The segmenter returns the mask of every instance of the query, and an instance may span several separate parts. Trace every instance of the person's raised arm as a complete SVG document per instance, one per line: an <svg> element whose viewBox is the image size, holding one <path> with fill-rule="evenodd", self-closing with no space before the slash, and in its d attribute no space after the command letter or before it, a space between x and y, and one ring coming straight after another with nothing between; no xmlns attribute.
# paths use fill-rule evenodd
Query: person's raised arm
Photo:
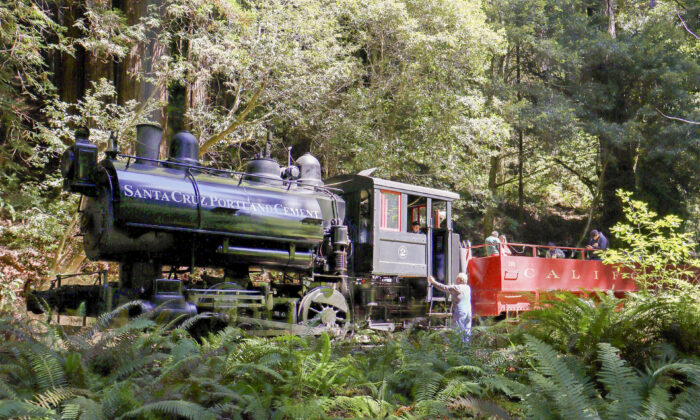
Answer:
<svg viewBox="0 0 700 420"><path fill-rule="evenodd" d="M439 282L435 280L436 279L432 276L431 275L428 279L429 283L438 289L444 292L448 292L450 288L450 287Z"/></svg>

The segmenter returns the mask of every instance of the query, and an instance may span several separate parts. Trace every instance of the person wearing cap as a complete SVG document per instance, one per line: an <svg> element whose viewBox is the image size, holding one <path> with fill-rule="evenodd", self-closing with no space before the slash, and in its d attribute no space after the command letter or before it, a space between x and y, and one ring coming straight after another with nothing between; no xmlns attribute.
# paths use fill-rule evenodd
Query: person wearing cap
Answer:
<svg viewBox="0 0 700 420"><path fill-rule="evenodd" d="M423 233L420 231L421 227L420 222L416 221L413 221L411 225L411 232L414 233Z"/></svg>
<svg viewBox="0 0 700 420"><path fill-rule="evenodd" d="M485 239L485 243L487 246L485 247L486 251L486 255L489 256L499 255L499 250L500 242L499 235L497 231L493 231L490 236Z"/></svg>
<svg viewBox="0 0 700 420"><path fill-rule="evenodd" d="M464 273L458 273L456 280L456 284L452 285L446 285L439 282L432 276L429 277L429 283L437 289L451 294L453 300L452 307L452 327L461 334L462 342L465 343L469 341L471 332L472 317L471 294L471 290L468 284L468 276Z"/></svg>
<svg viewBox="0 0 700 420"><path fill-rule="evenodd" d="M602 233L595 229L590 232L590 240L589 245L585 248L588 250L606 250L608 247L608 241L606 237ZM589 259L594 260L600 260L601 256L597 253L591 251Z"/></svg>
<svg viewBox="0 0 700 420"><path fill-rule="evenodd" d="M558 259L562 259L566 257L564 253L561 249L556 247L554 243L550 241L547 246L548 246L548 249L546 253L546 258Z"/></svg>

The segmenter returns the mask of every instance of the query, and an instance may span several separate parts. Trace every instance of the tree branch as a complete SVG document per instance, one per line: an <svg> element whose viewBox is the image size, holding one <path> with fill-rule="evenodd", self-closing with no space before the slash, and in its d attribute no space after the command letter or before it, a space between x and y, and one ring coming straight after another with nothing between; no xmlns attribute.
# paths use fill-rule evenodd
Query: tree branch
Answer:
<svg viewBox="0 0 700 420"><path fill-rule="evenodd" d="M560 165L578 177L580 181L586 185L593 194L594 189L595 191L595 186L593 182L585 177L581 173L559 159L557 158L553 158L553 161Z"/></svg>
<svg viewBox="0 0 700 420"><path fill-rule="evenodd" d="M658 109L656 109L662 116L668 119L675 120L690 124L696 125L700 125L700 122L693 121L689 120L686 120L681 118L668 116L666 115Z"/></svg>
<svg viewBox="0 0 700 420"><path fill-rule="evenodd" d="M265 87L265 83L264 81L254 94L244 110L239 115L236 120L223 131L220 133L212 136L204 142L200 148L200 156L204 155L209 148L224 138L242 124L246 116L257 106L259 97Z"/></svg>
<svg viewBox="0 0 700 420"><path fill-rule="evenodd" d="M687 25L684 20L681 16L680 11L677 10L677 14L683 25L686 30L697 39L700 39L700 37L691 31Z"/></svg>

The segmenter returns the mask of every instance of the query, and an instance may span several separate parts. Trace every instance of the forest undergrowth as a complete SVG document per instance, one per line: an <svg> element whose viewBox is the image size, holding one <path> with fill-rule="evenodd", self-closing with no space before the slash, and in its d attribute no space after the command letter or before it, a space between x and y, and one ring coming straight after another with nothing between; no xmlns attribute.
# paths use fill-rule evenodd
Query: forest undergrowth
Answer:
<svg viewBox="0 0 700 420"><path fill-rule="evenodd" d="M565 294L544 303L546 307L528 313L519 323L483 321L473 332L471 343L464 344L450 329L428 330L416 328L394 333L361 330L345 337L288 335L271 338L254 337L234 325L196 340L189 331L195 320L168 321L154 318L149 312L129 320L124 316L136 301L100 317L94 325L73 330L41 320L5 316L0 319L0 332L4 339L0 345L0 418L110 419L115 418L208 418L403 418L670 418L691 419L700 416L700 345L684 338L696 337L700 318L699 292L680 300L675 292L640 293L622 299L606 293L584 298Z"/></svg>
<svg viewBox="0 0 700 420"><path fill-rule="evenodd" d="M84 419L169 418L197 419L426 418L644 419L654 418L691 419L700 418L700 292L678 261L694 263L687 234L680 232L680 220L672 216L660 217L622 191L626 220L612 228L626 248L607 252L605 260L622 268L620 276L635 275L639 290L619 297L613 291L578 294L562 292L537 303L516 322L479 319L467 344L449 329L431 330L417 327L395 333L359 329L344 337L287 335L262 339L234 325L201 336L192 329L208 314L168 319L148 311L130 319L127 315L143 303L134 301L98 318L92 325L76 329L50 323L50 311L42 318L29 318L5 287L0 311L0 418Z"/></svg>

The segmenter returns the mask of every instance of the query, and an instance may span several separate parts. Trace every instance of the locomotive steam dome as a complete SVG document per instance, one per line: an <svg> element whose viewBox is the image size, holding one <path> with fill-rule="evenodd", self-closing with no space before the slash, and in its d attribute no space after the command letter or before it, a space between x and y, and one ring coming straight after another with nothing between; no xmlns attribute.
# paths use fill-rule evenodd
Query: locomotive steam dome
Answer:
<svg viewBox="0 0 700 420"><path fill-rule="evenodd" d="M281 184L282 180L280 173L281 173L281 167L277 161L268 157L257 157L247 162L246 173L250 175L246 175L245 179L268 184ZM263 175L261 176L250 176L252 175Z"/></svg>
<svg viewBox="0 0 700 420"><path fill-rule="evenodd" d="M321 166L319 161L314 156L307 152L296 161L297 166L300 168L301 173L299 182L307 185L324 186L321 175Z"/></svg>
<svg viewBox="0 0 700 420"><path fill-rule="evenodd" d="M176 134L171 141L169 149L169 154L168 161L184 164L197 165L199 164L199 147L198 142L194 135L187 131L183 131Z"/></svg>

